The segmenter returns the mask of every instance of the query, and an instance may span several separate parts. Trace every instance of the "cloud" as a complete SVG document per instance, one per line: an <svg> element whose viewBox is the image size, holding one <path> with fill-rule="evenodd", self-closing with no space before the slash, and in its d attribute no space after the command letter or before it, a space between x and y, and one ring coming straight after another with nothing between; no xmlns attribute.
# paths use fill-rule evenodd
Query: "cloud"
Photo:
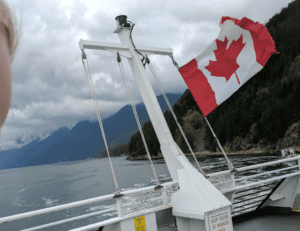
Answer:
<svg viewBox="0 0 300 231"><path fill-rule="evenodd" d="M95 120L96 116L90 94L81 59L81 53L78 43L81 38L88 40L119 43L119 37L112 32L116 29L115 17L121 14L127 15L129 20L136 23L132 35L135 45L162 47L169 47L173 49L174 56L179 65L183 65L199 54L219 33L218 25L222 16L228 15L239 18L246 16L264 23L274 14L280 12L281 8L286 6L291 0L272 1L247 0L243 1L233 0L173 1L143 0L125 1L61 0L11 0L9 3L16 13L22 7L22 35L13 65L13 95L10 111L3 127L0 142L0 150L8 149L21 146L38 137L42 139L61 126L71 127L77 122L83 119ZM116 55L107 51L91 50L86 50L102 117L104 118L116 112L123 106L129 103L128 97L116 59ZM169 57L159 56L150 56L151 62L166 92L175 93L182 93L187 87ZM130 87L136 103L142 100L127 61L123 58L123 62ZM156 94L160 93L151 72L146 68L151 83Z"/></svg>

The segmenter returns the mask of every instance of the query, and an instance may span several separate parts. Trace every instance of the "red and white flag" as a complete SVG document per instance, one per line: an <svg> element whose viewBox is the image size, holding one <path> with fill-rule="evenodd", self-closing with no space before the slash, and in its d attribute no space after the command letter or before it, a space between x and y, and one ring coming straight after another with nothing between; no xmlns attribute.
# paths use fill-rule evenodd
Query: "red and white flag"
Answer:
<svg viewBox="0 0 300 231"><path fill-rule="evenodd" d="M204 116L206 116L235 92L247 81L264 67L271 55L276 52L275 48L275 44L271 36L265 26L259 23L246 18L240 20L229 17L222 17L220 24L221 30L218 36L201 54L179 69L182 76Z"/></svg>

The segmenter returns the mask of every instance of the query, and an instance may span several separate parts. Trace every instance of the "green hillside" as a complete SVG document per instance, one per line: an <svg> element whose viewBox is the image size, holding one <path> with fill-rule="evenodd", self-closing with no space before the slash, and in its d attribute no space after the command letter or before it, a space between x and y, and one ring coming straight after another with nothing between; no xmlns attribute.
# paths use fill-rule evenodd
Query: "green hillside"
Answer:
<svg viewBox="0 0 300 231"><path fill-rule="evenodd" d="M268 22L266 26L275 41L276 47L280 54L272 56L262 71L257 74L251 79L227 100L211 113L207 117L216 134L226 151L277 149L293 146L300 145L300 32L300 0L296 0L292 2L278 14L274 15ZM180 123L194 151L201 151L205 150L216 151L217 145L204 120L203 116L189 91L186 91L173 107ZM148 121L143 128L151 155L158 155L160 152L159 144L150 121ZM173 136L176 142L184 152L189 152L170 112L166 111L164 114ZM135 133L130 139L128 151L131 156L138 156L146 153L139 133Z"/></svg>

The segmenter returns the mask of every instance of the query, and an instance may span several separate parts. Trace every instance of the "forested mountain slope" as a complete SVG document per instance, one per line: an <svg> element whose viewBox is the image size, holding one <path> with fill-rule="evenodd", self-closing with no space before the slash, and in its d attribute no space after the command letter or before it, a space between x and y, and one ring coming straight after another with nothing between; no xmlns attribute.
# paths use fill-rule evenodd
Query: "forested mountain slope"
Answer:
<svg viewBox="0 0 300 231"><path fill-rule="evenodd" d="M266 24L267 28L275 41L276 49L281 53L272 56L262 71L257 74L227 100L211 113L207 117L221 143L227 151L234 151L256 149L279 149L291 146L300 145L300 32L300 0L296 0L292 2L278 14L274 15ZM195 152L205 150L216 151L217 145L205 121L203 116L188 89L173 107L174 110ZM150 121L147 121L143 127L151 155L157 155L160 151L159 144ZM174 120L170 112L166 110L165 117L175 140L184 152L188 152ZM131 156L145 155L145 150L139 133L135 133L131 138L129 145L129 152Z"/></svg>

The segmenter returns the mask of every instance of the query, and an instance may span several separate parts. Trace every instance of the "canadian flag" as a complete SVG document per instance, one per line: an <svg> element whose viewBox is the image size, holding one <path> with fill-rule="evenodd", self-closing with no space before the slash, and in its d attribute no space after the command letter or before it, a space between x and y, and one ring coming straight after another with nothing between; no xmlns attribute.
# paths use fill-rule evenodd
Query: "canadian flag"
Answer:
<svg viewBox="0 0 300 231"><path fill-rule="evenodd" d="M179 69L182 76L202 112L205 117L228 98L253 76L263 68L272 54L276 52L275 48L275 44L266 27L245 17L240 20L229 17L222 17L220 24L221 30L218 36L201 54Z"/></svg>

